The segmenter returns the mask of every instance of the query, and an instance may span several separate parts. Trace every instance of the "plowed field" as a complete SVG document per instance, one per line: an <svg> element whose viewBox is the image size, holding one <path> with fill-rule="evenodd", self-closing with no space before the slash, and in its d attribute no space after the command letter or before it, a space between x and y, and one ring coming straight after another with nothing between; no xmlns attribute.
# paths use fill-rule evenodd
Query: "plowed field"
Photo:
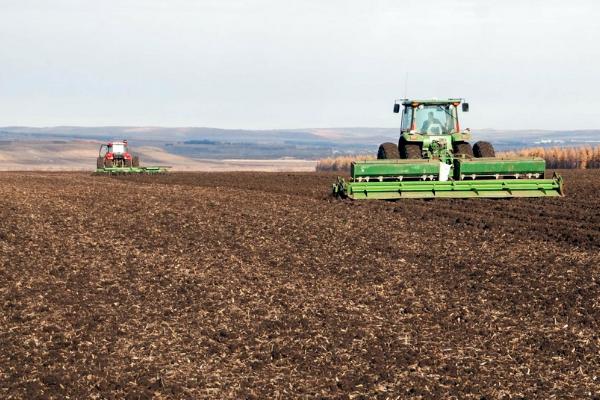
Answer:
<svg viewBox="0 0 600 400"><path fill-rule="evenodd" d="M334 200L328 196L333 175L268 173L197 173L115 178L78 173L0 173L0 398L430 398L600 398L600 171L565 171L567 198L492 200L407 200L399 202L355 202Z"/></svg>

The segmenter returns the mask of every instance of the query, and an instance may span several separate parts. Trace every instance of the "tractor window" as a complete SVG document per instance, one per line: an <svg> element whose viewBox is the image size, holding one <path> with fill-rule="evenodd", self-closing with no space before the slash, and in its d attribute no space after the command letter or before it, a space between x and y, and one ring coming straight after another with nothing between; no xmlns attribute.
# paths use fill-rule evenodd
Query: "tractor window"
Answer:
<svg viewBox="0 0 600 400"><path fill-rule="evenodd" d="M113 143L112 148L112 152L118 154L120 154L125 153L125 148L124 144L120 143Z"/></svg>
<svg viewBox="0 0 600 400"><path fill-rule="evenodd" d="M402 118L401 131L410 131L411 129L412 117L413 111L412 107L405 106L403 111Z"/></svg>
<svg viewBox="0 0 600 400"><path fill-rule="evenodd" d="M439 134L447 134L455 131L456 127L455 117L454 119L455 110L448 105L425 105L421 107L415 108L416 129L421 133L434 135Z"/></svg>

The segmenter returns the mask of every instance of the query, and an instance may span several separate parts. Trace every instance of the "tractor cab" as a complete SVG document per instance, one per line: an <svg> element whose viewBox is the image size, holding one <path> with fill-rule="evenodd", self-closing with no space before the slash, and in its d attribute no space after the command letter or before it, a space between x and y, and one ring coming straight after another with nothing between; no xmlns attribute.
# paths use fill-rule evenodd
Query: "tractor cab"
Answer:
<svg viewBox="0 0 600 400"><path fill-rule="evenodd" d="M123 158L124 154L128 154L128 145L126 140L120 142L110 142L107 144L102 144L100 147L100 156L103 157L107 154L111 154L115 157Z"/></svg>
<svg viewBox="0 0 600 400"><path fill-rule="evenodd" d="M128 152L127 142L125 141L123 142L115 142L109 143L108 150L114 154L124 154Z"/></svg>
<svg viewBox="0 0 600 400"><path fill-rule="evenodd" d="M460 132L460 128L458 120L458 106L462 103L462 107L463 111L468 111L468 103L463 103L461 99L429 100L415 100L401 99L403 108L402 115L401 132L404 132L423 135L446 135ZM400 113L400 103L394 103L394 113Z"/></svg>
<svg viewBox="0 0 600 400"><path fill-rule="evenodd" d="M98 160L98 168L125 167L134 167L139 161L129 153L127 140L111 142L100 145Z"/></svg>

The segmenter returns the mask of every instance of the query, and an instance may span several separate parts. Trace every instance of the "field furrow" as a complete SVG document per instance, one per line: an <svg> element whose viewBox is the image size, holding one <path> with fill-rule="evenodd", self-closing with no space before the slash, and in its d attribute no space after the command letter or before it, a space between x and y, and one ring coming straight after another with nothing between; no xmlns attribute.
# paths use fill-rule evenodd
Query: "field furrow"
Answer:
<svg viewBox="0 0 600 400"><path fill-rule="evenodd" d="M320 398L590 398L600 395L600 208L600 173L596 171L565 171L568 196L560 199L459 200L363 202L333 200L329 195L333 175L296 173L175 173L162 176L103 177L80 173L0 173L0 398Z"/></svg>

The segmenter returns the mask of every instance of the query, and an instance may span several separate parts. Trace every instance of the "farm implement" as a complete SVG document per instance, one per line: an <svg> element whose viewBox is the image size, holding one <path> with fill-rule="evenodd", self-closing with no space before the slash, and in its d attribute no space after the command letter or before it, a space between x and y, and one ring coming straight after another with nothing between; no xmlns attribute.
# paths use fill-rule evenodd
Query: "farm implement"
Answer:
<svg viewBox="0 0 600 400"><path fill-rule="evenodd" d="M350 181L339 178L333 185L333 194L339 197L355 199L447 198L474 198L549 197L564 196L563 179L555 173L551 179L545 179L545 160L541 158L498 158L491 143L479 140L472 147L469 142L471 138L470 130L461 130L458 121L458 106L462 104L462 111L467 113L469 106L461 99L431 100L403 100L394 104L394 113L400 113L400 103L403 107L400 139L398 143L381 143L376 160L351 162Z"/></svg>
<svg viewBox="0 0 600 400"><path fill-rule="evenodd" d="M110 142L100 146L97 162L96 174L154 174L167 172L170 167L164 166L150 166L140 167L140 161L138 156L130 154L129 152L127 139L119 142Z"/></svg>
<svg viewBox="0 0 600 400"><path fill-rule="evenodd" d="M169 167L165 166L152 166L148 167L122 167L100 168L96 168L96 174L108 174L112 175L121 174L155 174L168 172Z"/></svg>

